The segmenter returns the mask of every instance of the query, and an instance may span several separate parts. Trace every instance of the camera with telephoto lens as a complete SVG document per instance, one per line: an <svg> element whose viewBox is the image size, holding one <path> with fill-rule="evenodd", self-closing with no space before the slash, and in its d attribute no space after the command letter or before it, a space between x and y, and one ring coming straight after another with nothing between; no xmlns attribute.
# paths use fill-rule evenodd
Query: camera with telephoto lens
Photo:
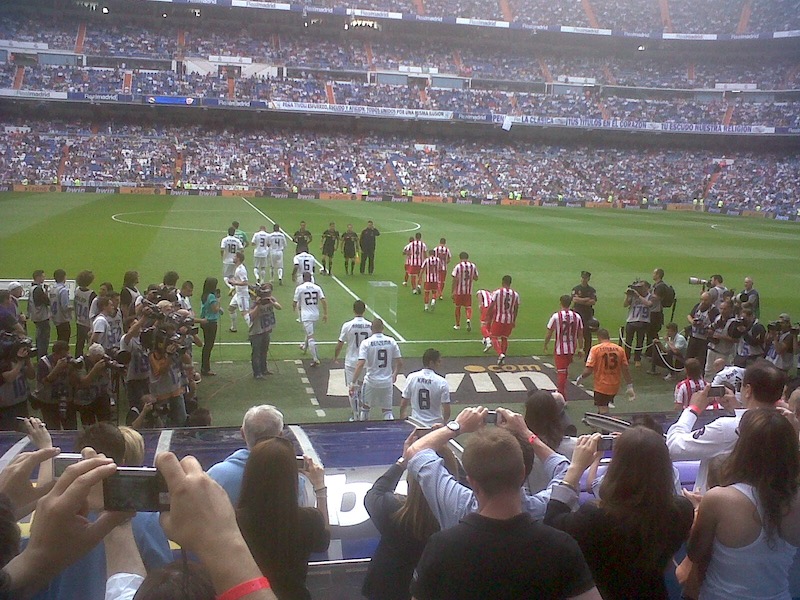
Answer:
<svg viewBox="0 0 800 600"><path fill-rule="evenodd" d="M741 338L748 330L749 328L745 322L740 318L736 318L731 321L728 326L727 331L727 335L732 338L737 339Z"/></svg>
<svg viewBox="0 0 800 600"><path fill-rule="evenodd" d="M14 360L27 358L36 352L36 348L33 344L32 339L27 337L21 337L13 333L5 332L0 337L0 359L9 360L14 361Z"/></svg>
<svg viewBox="0 0 800 600"><path fill-rule="evenodd" d="M130 362L131 358L130 352L118 350L118 349L113 348L108 350L106 354L102 358L107 368L116 369L122 371L126 370L127 366Z"/></svg>
<svg viewBox="0 0 800 600"><path fill-rule="evenodd" d="M67 356L67 365L74 367L79 368L83 367L84 363L84 357L82 356L73 358L75 357Z"/></svg>
<svg viewBox="0 0 800 600"><path fill-rule="evenodd" d="M782 321L772 321L767 324L767 331L770 332L778 332L782 330Z"/></svg>
<svg viewBox="0 0 800 600"><path fill-rule="evenodd" d="M142 298L142 314L144 317L152 319L157 321L161 321L165 319L166 315L158 308L157 304L151 301L146 298Z"/></svg>
<svg viewBox="0 0 800 600"><path fill-rule="evenodd" d="M251 292L255 297L258 304L263 305L270 305L274 303L274 299L272 295L273 290L271 285L267 283L259 285L250 285L249 288Z"/></svg>
<svg viewBox="0 0 800 600"><path fill-rule="evenodd" d="M709 282L709 281L710 280L696 277L689 277L689 284L692 285L697 285L708 286Z"/></svg>
<svg viewBox="0 0 800 600"><path fill-rule="evenodd" d="M199 326L197 326L193 317L187 315L183 315L176 313L168 315L167 320L175 326L176 331L180 335L183 331L187 335L197 335L199 332Z"/></svg>
<svg viewBox="0 0 800 600"><path fill-rule="evenodd" d="M626 290L626 294L631 295L636 293L640 295L644 295L643 293L646 286L645 282L637 278L628 286Z"/></svg>

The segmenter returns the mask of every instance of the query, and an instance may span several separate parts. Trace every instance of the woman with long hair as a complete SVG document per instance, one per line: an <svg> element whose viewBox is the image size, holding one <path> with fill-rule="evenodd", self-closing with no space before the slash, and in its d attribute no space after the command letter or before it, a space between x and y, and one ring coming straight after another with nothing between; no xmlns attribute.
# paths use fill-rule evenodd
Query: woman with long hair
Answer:
<svg viewBox="0 0 800 600"><path fill-rule="evenodd" d="M401 460L391 466L387 472L377 480L365 497L365 507L373 523L382 536L372 559L362 588L362 595L371 600L408 600L410 596L410 585L414 569L418 563L429 537L439 531L440 527L423 494L421 486L411 477L407 478L408 488L406 497L396 495L395 490L405 470L405 462ZM457 463L452 453L445 448L439 451L446 467L452 473L457 473ZM406 448L415 441L418 433L415 429L406 441Z"/></svg>
<svg viewBox="0 0 800 600"><path fill-rule="evenodd" d="M570 466L562 482L554 487L548 504L544 523L569 533L579 544L594 577L598 589L605 600L637 598L668 599L664 576L667 564L689 535L693 517L692 502L674 492L672 463L663 436L643 427L633 427L614 440L612 459L601 484L599 501L584 504L572 514L568 505L578 494L581 475L594 460L600 435L582 436L578 439Z"/></svg>
<svg viewBox="0 0 800 600"><path fill-rule="evenodd" d="M252 450L245 466L237 512L237 518L241 532L255 560L265 577L269 579L273 590L279 600L303 600L312 598L305 584L310 553L327 551L330 540L327 499L323 468L306 456L304 460L304 471L313 485L317 500L317 508L298 507L298 466L294 447L290 441L280 437L272 437L259 442Z"/></svg>
<svg viewBox="0 0 800 600"><path fill-rule="evenodd" d="M206 376L212 376L217 375L210 369L210 357L216 338L220 313L219 300L217 293L218 280L212 276L205 279L201 299L201 305L200 322L204 335L204 342L202 351L201 368L201 375Z"/></svg>
<svg viewBox="0 0 800 600"><path fill-rule="evenodd" d="M570 421L565 417L563 396L544 390L533 390L528 393L528 397L525 404L525 413L524 417L527 427L555 452L567 458L571 458L576 441L576 437L571 437L566 433ZM529 475L526 479L525 484L531 494L535 494L547 488L552 478L551 473L541 460L535 460Z"/></svg>
<svg viewBox="0 0 800 600"><path fill-rule="evenodd" d="M701 582L699 598L703 600L724 599L790 599L788 572L800 541L800 507L798 503L798 482L800 478L800 449L797 432L781 411L768 408L754 408L746 411L739 423L737 444L720 469L720 486L709 490L700 502L696 520L688 546L688 555L698 569Z"/></svg>

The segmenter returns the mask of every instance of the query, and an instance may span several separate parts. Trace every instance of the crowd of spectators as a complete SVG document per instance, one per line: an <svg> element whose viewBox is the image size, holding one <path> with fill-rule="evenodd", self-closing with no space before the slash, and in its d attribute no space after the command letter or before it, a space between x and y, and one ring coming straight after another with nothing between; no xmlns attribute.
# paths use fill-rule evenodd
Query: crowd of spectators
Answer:
<svg viewBox="0 0 800 600"><path fill-rule="evenodd" d="M624 120L681 123L722 124L728 107L726 100L705 102L681 99L637 99L620 96L605 96L601 99L606 111L602 110L600 101L592 94L560 94L552 95L494 90L421 88L417 86L336 82L332 84L333 99L337 104L414 109L446 110L472 114L487 114L533 115L552 117L612 118ZM229 82L215 73L205 75L191 73L179 78L173 71L142 71L133 73L131 89L125 90L123 71L108 69L88 69L76 67L52 66L48 67L26 67L23 89L69 92L154 94L222 98L229 98ZM327 103L331 100L324 82L314 79L285 79L244 78L235 80L234 95L236 99ZM800 104L796 102L752 102L741 100L736 102L730 125L763 125L796 127L800 121ZM14 69L7 65L0 73L0 82L13 80Z"/></svg>
<svg viewBox="0 0 800 600"><path fill-rule="evenodd" d="M657 56L646 53L633 57L559 54L552 52L529 52L513 46L505 47L454 45L444 40L401 40L366 42L327 38L311 35L266 35L256 30L235 29L228 26L219 30L199 29L186 32L182 55L206 57L210 55L243 56L267 64L308 69L366 71L371 68L397 70L404 66L436 69L440 72L475 78L513 81L544 82L547 76L540 63L545 64L554 81L569 77L589 78L606 85L617 83L624 86L692 89L713 88L716 83L755 83L762 89L789 89L797 85L798 73L792 60L784 58ZM106 27L92 23L88 26L84 51L88 54L166 59L176 58L180 30L171 26L149 28L132 26ZM11 39L24 40L34 28L38 39L52 36L52 44L63 43L63 29L73 26L76 32L79 24L67 22L58 28L11 17L10 22L18 27L5 31Z"/></svg>
<svg viewBox="0 0 800 600"><path fill-rule="evenodd" d="M123 182L146 185L172 185L178 149L183 157L179 179L197 187L243 186L339 192L343 189L391 192L405 187L423 195L457 194L464 190L474 196L499 197L513 192L528 198L604 201L610 196L616 201L638 203L644 196L651 202L690 202L703 195L715 170L715 153L709 151L663 150L529 145L520 146L482 142L428 140L428 144L398 136L342 134L330 135L281 130L249 131L120 125L93 127L77 124L68 128L57 122L32 122L30 130L6 134L0 143L0 181L9 182L51 183L61 165L65 145L70 146L63 167L61 183L107 184ZM720 199L729 207L754 208L781 214L795 214L800 170L800 158L782 155L741 154L729 156L733 165L723 168L705 199L714 207Z"/></svg>

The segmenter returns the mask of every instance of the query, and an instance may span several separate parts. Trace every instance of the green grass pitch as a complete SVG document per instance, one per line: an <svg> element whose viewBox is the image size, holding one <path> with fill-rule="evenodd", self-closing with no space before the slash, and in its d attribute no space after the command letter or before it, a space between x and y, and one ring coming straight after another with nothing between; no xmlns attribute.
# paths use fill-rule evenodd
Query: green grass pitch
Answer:
<svg viewBox="0 0 800 600"><path fill-rule="evenodd" d="M622 306L626 286L636 277L648 278L655 267L665 268L667 281L675 287L678 298L675 319L681 326L701 290L688 284L688 277L722 273L728 286L741 290L743 277L753 276L762 298L762 321L774 320L781 311L800 319L799 283L800 245L797 224L692 213L544 208L226 198L8 193L0 196L0 241L0 277L28 279L33 270L64 268L72 279L82 268L95 271L95 287L106 279L120 287L125 270L138 269L142 287L159 280L170 268L196 284L195 307L205 276L221 277L219 243L232 220L238 220L249 235L273 219L291 234L304 219L315 237L310 251L319 257L320 234L332 220L341 233L349 222L359 232L371 218L379 230L375 276L345 275L340 254L333 270L341 284L327 277L317 278L328 298L331 319L318 327L322 358L330 358L341 323L351 317L352 294L370 302L369 280L394 281L398 286L397 321L382 315L405 342L400 345L407 356L419 356L430 345L451 356L474 356L480 353L480 332L453 331L453 304L447 299L431 314L423 312L422 299L401 286L403 274L402 248L418 229L430 247L445 236L454 256L465 249L481 271L478 286L495 290L504 274L513 275L513 286L521 295L520 315L509 350L513 356L540 355L547 318L558 306L558 297L578 283L581 269L592 271L592 285L598 289L597 317L612 333L624 322L626 313ZM281 363L281 378L257 386L246 378L249 349L245 332L229 333L223 319L220 342L212 359L234 364L220 366L225 375L202 385L217 424L235 424L244 408L258 401L280 401L291 421L319 419L309 404L293 363ZM303 333L291 312L291 291L286 274L284 287L276 288L276 297L285 306L273 335L272 358L277 360L302 358L297 346ZM666 410L671 404L672 385L637 373L637 410ZM291 272L292 243L284 264ZM346 416L333 411L324 418L340 419ZM246 264L251 267L252 251L248 248ZM570 407L578 413L589 406Z"/></svg>

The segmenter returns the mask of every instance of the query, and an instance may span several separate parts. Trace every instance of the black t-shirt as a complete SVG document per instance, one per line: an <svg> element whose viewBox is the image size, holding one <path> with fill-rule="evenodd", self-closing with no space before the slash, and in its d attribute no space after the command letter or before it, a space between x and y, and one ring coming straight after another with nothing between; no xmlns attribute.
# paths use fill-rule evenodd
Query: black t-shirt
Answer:
<svg viewBox="0 0 800 600"><path fill-rule="evenodd" d="M596 300L596 290L592 286L579 284L572 289L572 295L582 298L591 298ZM573 310L579 314L584 319L593 317L594 313L594 309L593 306L578 304L573 302Z"/></svg>
<svg viewBox="0 0 800 600"><path fill-rule="evenodd" d="M412 595L419 600L442 599L543 600L568 598L582 594L594 588L593 578L576 541L566 534L534 521L528 513L522 513L508 520L495 520L473 513L468 515L456 526L438 533L430 538L415 572L411 587Z"/></svg>
<svg viewBox="0 0 800 600"><path fill-rule="evenodd" d="M343 249L344 253L348 256L355 256L356 249L356 245L358 241L358 234L354 232L345 232L342 236Z"/></svg>
<svg viewBox="0 0 800 600"><path fill-rule="evenodd" d="M365 228L361 234L360 240L360 244L362 251L374 251L376 244L376 237L380 235L380 233L377 229L373 228Z"/></svg>
<svg viewBox="0 0 800 600"><path fill-rule="evenodd" d="M307 230L297 230L293 236L293 240L297 246L303 245L308 246L312 240L312 234Z"/></svg>
<svg viewBox="0 0 800 600"><path fill-rule="evenodd" d="M334 252L336 244L340 237L340 235L338 231L325 230L322 235L323 243L323 254L330 256Z"/></svg>

